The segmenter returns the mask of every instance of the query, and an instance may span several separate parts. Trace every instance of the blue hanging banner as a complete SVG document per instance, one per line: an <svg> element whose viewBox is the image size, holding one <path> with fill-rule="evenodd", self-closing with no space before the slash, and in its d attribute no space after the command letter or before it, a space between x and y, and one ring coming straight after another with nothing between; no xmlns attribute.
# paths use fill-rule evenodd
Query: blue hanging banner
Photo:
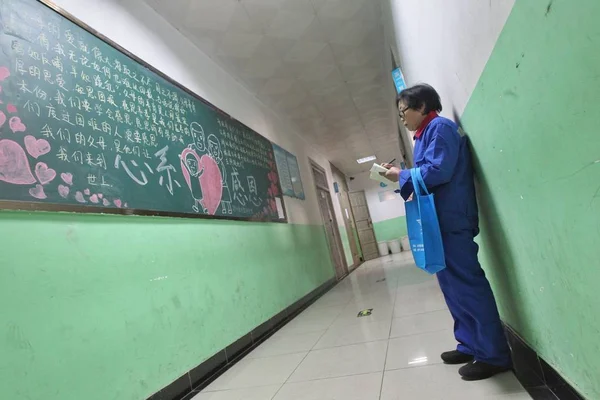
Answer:
<svg viewBox="0 0 600 400"><path fill-rule="evenodd" d="M404 77L400 68L396 69L392 71L392 76L394 83L395 84L397 93L399 93L403 90L407 88L407 86Z"/></svg>

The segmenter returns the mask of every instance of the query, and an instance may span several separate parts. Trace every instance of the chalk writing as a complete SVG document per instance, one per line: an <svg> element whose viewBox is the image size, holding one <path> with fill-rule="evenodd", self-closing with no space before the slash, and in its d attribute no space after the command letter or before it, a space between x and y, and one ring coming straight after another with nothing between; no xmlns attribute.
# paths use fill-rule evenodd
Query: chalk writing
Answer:
<svg viewBox="0 0 600 400"><path fill-rule="evenodd" d="M0 127L6 124L15 137L0 139L0 185L23 186L24 195L33 199L120 208L128 206L125 199L135 207L235 217L271 216L268 211L272 200L277 194L271 176L276 173L271 143L248 128L168 82L34 0L4 0L0 5L3 22L0 33L8 38L4 54L0 54L0 82L10 82L0 87ZM0 193L11 193L17 200L22 198L14 188L0 186Z"/></svg>

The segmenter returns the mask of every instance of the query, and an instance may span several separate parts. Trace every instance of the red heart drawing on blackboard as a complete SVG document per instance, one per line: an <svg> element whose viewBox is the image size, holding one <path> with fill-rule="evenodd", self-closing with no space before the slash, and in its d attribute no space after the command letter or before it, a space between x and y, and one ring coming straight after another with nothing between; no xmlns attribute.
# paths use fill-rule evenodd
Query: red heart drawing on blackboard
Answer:
<svg viewBox="0 0 600 400"><path fill-rule="evenodd" d="M222 198L223 186L221 172L218 165L213 158L207 155L203 155L200 161L204 170L200 178L200 184L202 189L203 197L202 203L204 207L210 215L214 215L218 209Z"/></svg>
<svg viewBox="0 0 600 400"><path fill-rule="evenodd" d="M35 187L30 189L29 192L32 197L42 200L47 198L47 196L45 193L43 186L39 184L38 183Z"/></svg>
<svg viewBox="0 0 600 400"><path fill-rule="evenodd" d="M58 192L61 197L67 199L70 192L70 188L67 186L63 185L59 185L58 188Z"/></svg>
<svg viewBox="0 0 600 400"><path fill-rule="evenodd" d="M18 117L14 117L10 118L9 123L10 128L13 132L14 133L21 132L25 132L26 130L26 125L22 123L21 119Z"/></svg>
<svg viewBox="0 0 600 400"><path fill-rule="evenodd" d="M43 186L51 182L56 176L56 170L49 168L44 162L38 162L35 168L35 173L39 181Z"/></svg>
<svg viewBox="0 0 600 400"><path fill-rule="evenodd" d="M25 146L28 152L32 157L37 158L50 152L51 148L49 142L44 139L37 139L33 136L27 135L24 140Z"/></svg>
<svg viewBox="0 0 600 400"><path fill-rule="evenodd" d="M4 181L11 184L24 185L35 183L36 181L31 172L27 155L21 146L16 142L9 140L0 140L0 181Z"/></svg>
<svg viewBox="0 0 600 400"><path fill-rule="evenodd" d="M0 68L0 81L3 81L11 75L10 72L10 71L7 67L3 66L1 67Z"/></svg>

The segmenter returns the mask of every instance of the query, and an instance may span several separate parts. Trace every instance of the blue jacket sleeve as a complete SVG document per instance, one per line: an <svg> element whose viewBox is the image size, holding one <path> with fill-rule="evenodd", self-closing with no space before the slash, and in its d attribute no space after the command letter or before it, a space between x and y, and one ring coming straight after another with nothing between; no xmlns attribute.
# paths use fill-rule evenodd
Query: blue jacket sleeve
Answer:
<svg viewBox="0 0 600 400"><path fill-rule="evenodd" d="M438 124L432 134L432 139L424 153L424 161L420 166L422 176L428 190L431 190L450 181L454 173L455 167L457 163L460 146L460 135L451 126L444 124ZM410 170L402 170L400 176L400 181L401 195L406 201L414 191Z"/></svg>

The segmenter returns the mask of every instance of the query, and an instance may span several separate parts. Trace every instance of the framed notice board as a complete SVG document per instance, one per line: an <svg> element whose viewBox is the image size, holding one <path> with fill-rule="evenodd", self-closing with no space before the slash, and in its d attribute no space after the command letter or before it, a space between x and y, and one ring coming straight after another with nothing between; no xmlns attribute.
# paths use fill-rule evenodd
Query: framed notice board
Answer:
<svg viewBox="0 0 600 400"><path fill-rule="evenodd" d="M274 152L270 141L207 102L48 2L32 0L1 0L0 47L0 208L116 213L270 221L282 221L282 195Z"/></svg>
<svg viewBox="0 0 600 400"><path fill-rule="evenodd" d="M296 156L295 156L279 146L273 143L273 148L278 171L279 171L279 179L283 195L290 197L294 197L305 201L305 196L298 163Z"/></svg>

